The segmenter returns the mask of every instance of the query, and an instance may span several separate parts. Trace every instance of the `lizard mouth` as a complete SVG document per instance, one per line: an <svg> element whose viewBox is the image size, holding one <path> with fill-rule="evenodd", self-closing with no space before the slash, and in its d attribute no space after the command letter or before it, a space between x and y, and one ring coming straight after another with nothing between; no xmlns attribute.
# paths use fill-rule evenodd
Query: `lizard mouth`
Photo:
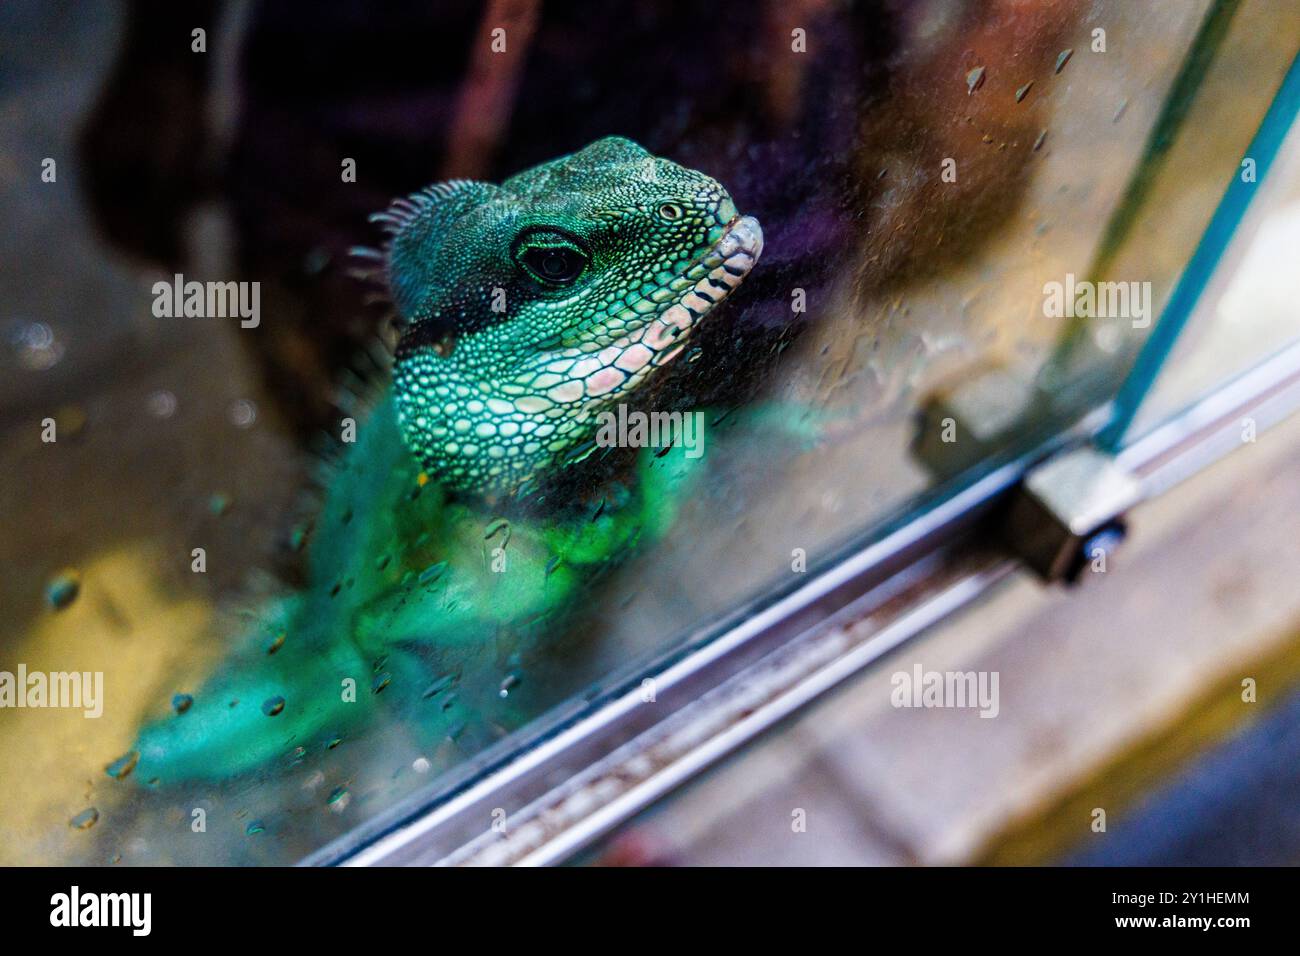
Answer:
<svg viewBox="0 0 1300 956"><path fill-rule="evenodd" d="M556 405L605 405L632 390L652 371L676 359L696 325L745 280L763 250L763 233L757 220L750 216L735 216L726 226L722 236L672 281L645 299L657 305L656 311L637 316L635 326L595 352L571 347L550 352L544 365L549 381L545 400Z"/></svg>

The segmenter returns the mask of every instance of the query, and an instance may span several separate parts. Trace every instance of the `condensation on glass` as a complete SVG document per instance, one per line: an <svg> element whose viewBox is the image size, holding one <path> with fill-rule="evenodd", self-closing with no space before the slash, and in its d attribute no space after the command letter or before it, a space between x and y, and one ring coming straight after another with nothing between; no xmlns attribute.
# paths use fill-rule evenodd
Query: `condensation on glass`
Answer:
<svg viewBox="0 0 1300 956"><path fill-rule="evenodd" d="M477 118L455 108L479 29L477 8L393 9L391 23L355 28L356 3L326 4L312 19L315 43L292 39L292 4L253 9L211 36L213 133L201 146L235 172L188 207L170 250L160 234L132 235L129 214L107 236L91 204L116 194L139 209L166 209L171 193L140 194L87 163L77 132L121 74L112 57L134 28L108 9L79 15L9 10L0 15L0 85L15 107L3 116L4 309L4 603L9 615L0 669L102 671L107 689L101 718L56 710L0 710L0 858L3 862L258 863L294 861L403 801L472 775L476 755L528 741L558 713L571 714L747 601L793 586L852 544L904 521L961 485L979 462L942 475L915 454L920 413L935 394L983 380L992 454L1016 445L1026 395L1050 394L1063 424L1114 392L1188 259L1300 40L1298 17L1266 2L1229 3L927 2L843 5L712 4L707 15L725 28L725 41L682 43L682 21L700 16L697 5L630 3L585 15L545 5L514 34L530 48L515 76L484 93ZM664 402L708 412L706 469L665 540L591 583L563 623L521 648L499 634L472 672L441 672L434 654L418 688L374 681L385 661L360 677L363 692L383 694L376 718L347 733L296 742L279 760L227 781L154 788L122 763L142 722L177 706L223 661L249 610L296 570L284 538L299 512L312 444L307 386L269 373L340 365L349 332L328 311L347 287L330 251L370 240L363 214L448 172L496 179L614 132L718 178L762 222L768 245L756 273L674 372ZM197 274L254 266L265 276L268 334L252 347L235 324L168 322L150 316L148 292L169 253ZM399 65L280 81L265 66L286 43L337 51L409 34L429 72ZM1051 306L1052 288L1108 280L1148 284L1123 316L1073 317ZM358 191L336 208L312 171L358 154ZM184 152L188 118L172 114L145 156ZM449 727L443 707L454 694L474 703L467 719ZM36 421L58 421L56 451L41 443ZM56 185L38 176L45 157L57 159ZM206 573L192 572L193 549L205 550Z"/></svg>

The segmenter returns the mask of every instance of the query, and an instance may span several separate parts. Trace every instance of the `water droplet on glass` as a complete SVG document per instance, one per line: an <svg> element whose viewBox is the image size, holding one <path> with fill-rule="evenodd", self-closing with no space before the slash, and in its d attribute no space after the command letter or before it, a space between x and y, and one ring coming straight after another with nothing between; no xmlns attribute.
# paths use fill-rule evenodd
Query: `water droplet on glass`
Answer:
<svg viewBox="0 0 1300 956"><path fill-rule="evenodd" d="M447 565L446 560L432 565L420 573L419 578L420 585L428 585L434 583L441 577L446 569Z"/></svg>
<svg viewBox="0 0 1300 956"><path fill-rule="evenodd" d="M969 96L974 93L983 84L985 76L985 67L979 66L967 72L966 81Z"/></svg>
<svg viewBox="0 0 1300 956"><path fill-rule="evenodd" d="M280 696L274 696L265 700L262 706L263 713L268 716L275 716L279 714L283 711L285 704L284 698Z"/></svg>
<svg viewBox="0 0 1300 956"><path fill-rule="evenodd" d="M183 714L189 710L193 703L194 698L191 694L178 693L173 696L171 703L173 708L177 714Z"/></svg>
<svg viewBox="0 0 1300 956"><path fill-rule="evenodd" d="M122 779L128 776L139 762L139 752L131 751L111 762L105 769L106 773L115 779Z"/></svg>
<svg viewBox="0 0 1300 956"><path fill-rule="evenodd" d="M1034 84L1032 80L1017 89L1015 95L1015 99L1017 103L1021 103Z"/></svg>
<svg viewBox="0 0 1300 956"><path fill-rule="evenodd" d="M215 516L222 516L228 511L230 504L230 499L228 495L219 492L213 494L209 499L209 511Z"/></svg>
<svg viewBox="0 0 1300 956"><path fill-rule="evenodd" d="M249 428L256 422L257 414L256 406L252 401L245 399L238 399L229 406L229 419L237 428Z"/></svg>
<svg viewBox="0 0 1300 956"><path fill-rule="evenodd" d="M48 348L54 344L54 333L50 326L42 322L22 322L14 330L11 335L11 340L15 347L21 348L38 349Z"/></svg>
<svg viewBox="0 0 1300 956"><path fill-rule="evenodd" d="M1036 151L1040 150L1045 140L1048 131L1044 128L1038 135L1033 144L1032 151Z"/></svg>
<svg viewBox="0 0 1300 956"><path fill-rule="evenodd" d="M1114 323L1106 323L1095 327L1093 331L1093 337L1097 347L1104 352L1114 354L1122 344L1123 336L1120 326Z"/></svg>
<svg viewBox="0 0 1300 956"><path fill-rule="evenodd" d="M431 763L427 758L419 757L412 764L412 768L416 773L421 774L427 773L431 768Z"/></svg>
<svg viewBox="0 0 1300 956"><path fill-rule="evenodd" d="M254 820L249 823L246 828L246 835L254 835L264 832L265 827L262 821L258 820Z"/></svg>
<svg viewBox="0 0 1300 956"><path fill-rule="evenodd" d="M344 787L336 787L330 794L327 800L328 805L337 812L341 812L351 800L351 796L348 790Z"/></svg>
<svg viewBox="0 0 1300 956"><path fill-rule="evenodd" d="M1068 48L1060 52L1057 58L1054 69L1054 74L1059 74L1071 57L1073 53L1073 48Z"/></svg>
<svg viewBox="0 0 1300 956"><path fill-rule="evenodd" d="M500 685L499 694L500 698L508 698L510 690L519 684L520 679L516 674L511 674L506 676Z"/></svg>
<svg viewBox="0 0 1300 956"><path fill-rule="evenodd" d="M96 808L90 807L71 818L68 824L73 828L81 830L87 830L95 825L99 818L99 813Z"/></svg>
<svg viewBox="0 0 1300 956"><path fill-rule="evenodd" d="M64 610L73 603L79 594L81 583L80 575L76 570L67 569L55 575L46 586L46 600L54 610Z"/></svg>
<svg viewBox="0 0 1300 956"><path fill-rule="evenodd" d="M45 371L57 364L64 355L64 346L57 340L53 330L48 324L41 322L28 322L20 324L11 337L11 341L18 353L19 360L24 367L33 371Z"/></svg>
<svg viewBox="0 0 1300 956"><path fill-rule="evenodd" d="M378 694L391 684L391 674L386 672L375 675L372 681L372 692Z"/></svg>
<svg viewBox="0 0 1300 956"><path fill-rule="evenodd" d="M284 644L288 633L282 631L275 635L267 647L267 655L275 654Z"/></svg>
<svg viewBox="0 0 1300 956"><path fill-rule="evenodd" d="M455 679L453 675L444 675L436 680L426 688L422 695L423 699L429 699L436 696L448 688L453 685Z"/></svg>
<svg viewBox="0 0 1300 956"><path fill-rule="evenodd" d="M146 400L146 406L150 414L158 418L164 419L169 418L176 412L177 402L175 395L171 392L166 390L157 390L149 394Z"/></svg>

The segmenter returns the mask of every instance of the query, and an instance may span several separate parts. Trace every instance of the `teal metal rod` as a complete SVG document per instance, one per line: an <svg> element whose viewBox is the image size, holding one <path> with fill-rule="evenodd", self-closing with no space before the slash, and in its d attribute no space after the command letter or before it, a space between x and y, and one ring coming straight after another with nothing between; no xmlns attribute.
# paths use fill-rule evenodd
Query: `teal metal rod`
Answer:
<svg viewBox="0 0 1300 956"><path fill-rule="evenodd" d="M1254 159L1256 166L1255 182L1244 182L1238 167L1206 230L1174 289L1169 302L1116 396L1111 419L1097 436L1096 443L1101 450L1113 453L1118 450L1143 401L1185 327L1257 190L1265 178L1300 110L1300 57L1295 58L1243 158Z"/></svg>

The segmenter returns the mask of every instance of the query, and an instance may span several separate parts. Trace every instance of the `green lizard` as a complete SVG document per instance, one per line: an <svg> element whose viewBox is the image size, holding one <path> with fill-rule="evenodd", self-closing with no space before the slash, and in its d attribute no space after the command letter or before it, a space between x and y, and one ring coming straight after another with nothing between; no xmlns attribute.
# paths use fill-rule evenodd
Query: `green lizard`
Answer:
<svg viewBox="0 0 1300 956"><path fill-rule="evenodd" d="M650 154L630 140L610 137L495 185L460 180L428 187L374 217L389 235L378 261L403 324L388 394L378 401L332 476L308 546L306 587L261 611L244 647L174 714L144 726L137 744L139 778L164 784L196 778L220 779L262 767L275 759L319 748L331 735L364 719L381 699L415 700L440 691L446 702L433 710L444 728L465 707L441 688L466 675L491 673L502 644L523 646L557 625L592 579L667 531L695 464L678 450L643 449L633 472L603 476L596 509L566 493L564 481L592 451L600 412L637 397L681 351L696 325L744 280L763 249L758 221L739 215L727 191L712 178Z"/></svg>

